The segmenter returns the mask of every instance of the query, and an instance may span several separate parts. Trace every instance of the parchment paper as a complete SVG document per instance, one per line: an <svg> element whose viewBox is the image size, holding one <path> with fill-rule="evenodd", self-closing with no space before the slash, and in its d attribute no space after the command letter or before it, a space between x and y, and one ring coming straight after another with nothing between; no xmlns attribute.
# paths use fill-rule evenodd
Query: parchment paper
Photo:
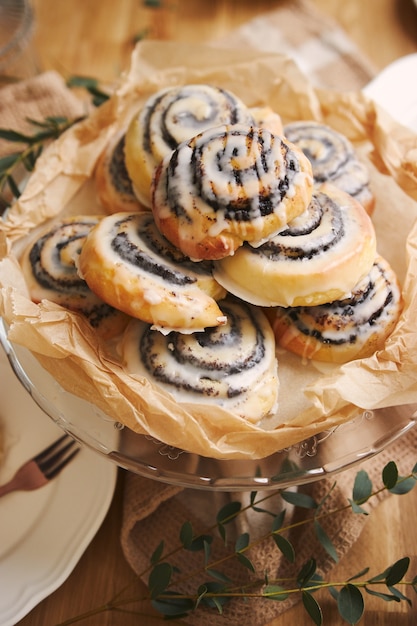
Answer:
<svg viewBox="0 0 417 626"><path fill-rule="evenodd" d="M416 276L417 268L417 136L396 123L383 111L359 93L341 93L314 89L290 59L280 55L258 53L247 49L231 50L147 41L140 43L134 51L130 70L121 80L110 100L58 140L42 155L24 193L11 209L0 229L0 312L10 326L9 339L28 348L64 388L95 403L101 409L136 432L145 433L176 447L214 458L261 458L350 419L363 410L417 402L417 380ZM300 119L322 120L342 132L353 142L370 168L374 192L377 198L374 216L379 251L393 265L404 287L404 310L400 320L384 349L370 358L352 362L340 367L317 368L279 350L280 410L275 419L267 419L256 426L218 407L178 403L147 380L134 380L124 372L113 345L101 343L83 318L47 301L37 305L28 299L22 274L16 258L28 234L48 220L71 214L100 212L91 179L96 161L112 134L125 124L152 92L165 86L194 82L210 83L232 90L250 106L268 105L281 114L284 122Z"/></svg>

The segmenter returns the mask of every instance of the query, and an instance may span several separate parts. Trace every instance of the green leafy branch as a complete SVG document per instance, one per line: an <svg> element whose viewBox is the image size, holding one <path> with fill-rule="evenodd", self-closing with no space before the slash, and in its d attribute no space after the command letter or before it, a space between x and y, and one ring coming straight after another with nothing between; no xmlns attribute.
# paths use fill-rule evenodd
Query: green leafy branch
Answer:
<svg viewBox="0 0 417 626"><path fill-rule="evenodd" d="M32 172L38 159L42 153L46 145L59 137L72 126L82 120L85 116L70 118L63 116L48 116L40 121L29 118L25 120L35 128L31 134L21 132L11 129L0 129L0 139L11 143L19 148L0 158L0 192L4 208L22 194L21 184L26 175ZM72 88L81 88L87 91L94 106L100 106L109 98L109 94L102 89L96 79L87 77L73 76L68 79L67 85Z"/></svg>
<svg viewBox="0 0 417 626"><path fill-rule="evenodd" d="M336 549L321 524L325 518L349 512L360 515L369 515L364 505L384 491L398 495L409 493L417 483L417 463L408 476L400 476L396 464L390 461L382 470L382 486L375 490L367 472L360 470L355 478L351 497L346 505L327 511L325 505L335 486L318 502L307 493L287 491L260 496L257 492L251 492L249 505L244 506L238 501L232 501L220 509L212 526L196 535L190 522L184 522L180 529L178 546L166 553L163 539L152 553L148 567L140 574L140 578L148 577L149 596L124 598L119 594L103 607L63 622L60 626L67 626L99 612L115 610L134 602L150 600L152 607L167 619L182 619L203 607L222 614L224 607L231 599L284 601L294 594L300 595L305 610L316 626L323 625L323 613L314 593L320 590L327 590L336 602L339 614L344 621L353 625L359 622L365 610L365 593L387 602L405 602L411 606L411 601L403 592L405 587L411 587L417 594L417 575L406 580L410 563L409 557L403 557L380 573L369 577L369 568L364 569L343 581L325 581L318 571L316 559L312 557L291 577L279 579L270 577L268 572L257 573L249 552L262 541L273 540L277 548L289 563L295 563L296 557L295 549L288 537L292 529L312 524L319 543L336 563L338 559ZM227 537L232 523L249 510L271 516L270 530L259 538L252 540L246 531L233 539ZM276 513L264 507L265 500L281 498L291 505L312 512L308 517L285 524L286 510ZM183 573L172 561L182 550L202 553L202 564L194 570ZM245 583L233 581L223 569L224 564L237 561L252 577ZM229 549L224 557L212 558L212 549L215 536ZM195 593L188 594L177 590L183 583L196 584ZM194 582L203 577L205 582Z"/></svg>

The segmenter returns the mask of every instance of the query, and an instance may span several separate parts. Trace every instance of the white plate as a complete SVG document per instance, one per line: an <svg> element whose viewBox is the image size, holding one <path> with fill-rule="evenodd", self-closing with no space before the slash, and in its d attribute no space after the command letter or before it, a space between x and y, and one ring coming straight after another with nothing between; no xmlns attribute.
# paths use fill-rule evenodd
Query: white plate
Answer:
<svg viewBox="0 0 417 626"><path fill-rule="evenodd" d="M415 78L417 75L417 52L403 57L395 61L382 70L375 79L370 82L363 90L366 95L371 98L387 111L399 122L417 132L417 91L415 85Z"/></svg>
<svg viewBox="0 0 417 626"><path fill-rule="evenodd" d="M117 469L115 465L87 448L83 448L71 464L51 483L34 492L14 492L0 499L0 626L11 626L24 617L30 610L62 584L70 574L100 526L110 506L115 486ZM15 376L0 346L0 424L4 430L6 455L0 466L0 483L6 482L20 465L62 434L62 430L38 407Z"/></svg>

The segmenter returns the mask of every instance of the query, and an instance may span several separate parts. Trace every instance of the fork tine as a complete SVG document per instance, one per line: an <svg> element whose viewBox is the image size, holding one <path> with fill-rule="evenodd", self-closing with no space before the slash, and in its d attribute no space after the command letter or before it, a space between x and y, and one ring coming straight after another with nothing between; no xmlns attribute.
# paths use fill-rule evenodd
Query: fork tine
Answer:
<svg viewBox="0 0 417 626"><path fill-rule="evenodd" d="M68 434L64 434L57 440L50 445L35 456L33 459L36 463L40 463L50 455L56 448L60 446L63 441L67 440L72 441Z"/></svg>
<svg viewBox="0 0 417 626"><path fill-rule="evenodd" d="M75 455L79 450L78 446L74 451L74 446L77 445L75 441L67 435L65 434L37 455L33 459L46 478L49 480L53 478L72 460Z"/></svg>
<svg viewBox="0 0 417 626"><path fill-rule="evenodd" d="M70 462L80 451L80 447L78 447L72 451L72 453L64 457L59 457L60 461L56 463L56 465L51 467L44 471L44 473L47 479L50 480L57 476Z"/></svg>

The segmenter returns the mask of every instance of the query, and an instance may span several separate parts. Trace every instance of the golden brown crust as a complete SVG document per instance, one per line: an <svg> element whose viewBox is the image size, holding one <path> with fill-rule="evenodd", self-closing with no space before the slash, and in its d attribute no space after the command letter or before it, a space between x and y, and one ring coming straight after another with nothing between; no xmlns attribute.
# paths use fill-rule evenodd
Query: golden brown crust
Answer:
<svg viewBox="0 0 417 626"><path fill-rule="evenodd" d="M171 153L181 142L186 141L204 130L221 124L248 123L254 122L251 112L239 98L228 90L205 84L189 84L183 86L167 88L159 91L152 95L132 119L127 130L125 151L127 168L137 196L146 208L151 206L151 184L154 172L164 157Z"/></svg>
<svg viewBox="0 0 417 626"><path fill-rule="evenodd" d="M295 309L278 308L270 311L268 315L278 344L305 359L328 362L339 363L370 356L376 351L383 348L385 342L395 327L402 309L402 301L400 288L396 275L386 260L378 256L368 276L359 283L349 298L316 307L302 307Z"/></svg>
<svg viewBox="0 0 417 626"><path fill-rule="evenodd" d="M368 273L373 264L376 252L376 237L372 221L362 206L351 197L327 183L315 191L307 211L288 224L287 228L258 248L247 245L237 250L235 254L215 263L214 276L228 291L249 302L262 306L292 306L315 305L332 301L347 294L362 277Z"/></svg>
<svg viewBox="0 0 417 626"><path fill-rule="evenodd" d="M368 169L360 160L352 144L346 136L327 125L311 120L300 120L286 125L283 132L287 138L301 148L311 162L314 180L319 185L327 182L333 184L353 197L365 208L370 216L373 212L375 204L375 198L370 186L370 181Z"/></svg>
<svg viewBox="0 0 417 626"><path fill-rule="evenodd" d="M126 315L111 306L88 287L86 283L78 274L77 264L80 250L88 234L100 220L100 216L89 216L83 215L64 219L51 227L47 227L27 246L22 255L20 261L30 295L33 301L38 303L44 300L49 300L70 310L81 314L87 319L91 326L102 338L106 339L116 336L122 332L129 320Z"/></svg>
<svg viewBox="0 0 417 626"><path fill-rule="evenodd" d="M223 297L225 292L212 277L211 270L198 264L193 269L185 259L163 239L156 229L152 216L149 212L133 213L121 213L105 217L91 232L87 238L80 255L79 268L82 275L92 290L104 300L116 308L134 317L168 330L173 329L186 332L224 323L224 317L215 299Z"/></svg>
<svg viewBox="0 0 417 626"><path fill-rule="evenodd" d="M125 135L124 131L119 131L110 141L97 162L94 175L97 194L100 203L108 214L124 211L138 211L143 209L134 192L132 184L125 166L124 155L124 149Z"/></svg>

